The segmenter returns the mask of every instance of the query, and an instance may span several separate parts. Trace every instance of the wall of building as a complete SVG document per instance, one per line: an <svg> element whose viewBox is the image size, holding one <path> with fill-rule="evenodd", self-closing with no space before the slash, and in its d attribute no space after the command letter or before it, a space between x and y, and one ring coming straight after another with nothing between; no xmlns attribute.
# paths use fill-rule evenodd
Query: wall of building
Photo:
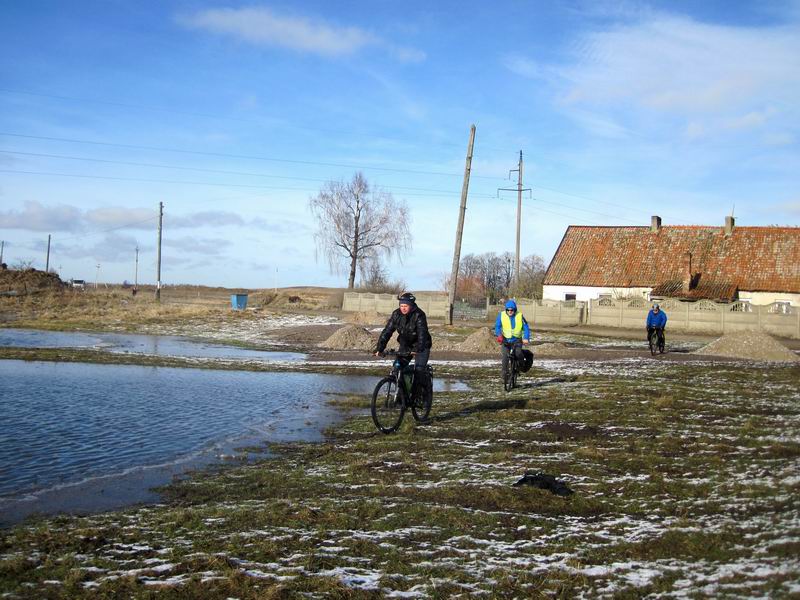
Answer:
<svg viewBox="0 0 800 600"><path fill-rule="evenodd" d="M567 294L576 294L575 300L586 302L599 299L602 295L610 295L613 299L640 298L649 299L650 287L633 287L629 288L609 287L567 286L561 285L557 286L545 285L543 289L543 300L564 301ZM800 294L773 292L757 292L739 291L739 300L747 301L754 305L766 306L776 302L789 301L792 306L800 306Z"/></svg>
<svg viewBox="0 0 800 600"><path fill-rule="evenodd" d="M748 301L754 305L768 305L777 302L789 301L792 306L800 306L800 294L769 292L755 292L739 291L739 299Z"/></svg>
<svg viewBox="0 0 800 600"><path fill-rule="evenodd" d="M641 297L647 299L652 288L648 287L623 288L615 287L601 287L550 285L545 285L543 288L543 300L562 301L566 300L566 294L576 294L575 300L585 302L591 300L600 298L601 295L606 295L610 294L612 298L633 297Z"/></svg>

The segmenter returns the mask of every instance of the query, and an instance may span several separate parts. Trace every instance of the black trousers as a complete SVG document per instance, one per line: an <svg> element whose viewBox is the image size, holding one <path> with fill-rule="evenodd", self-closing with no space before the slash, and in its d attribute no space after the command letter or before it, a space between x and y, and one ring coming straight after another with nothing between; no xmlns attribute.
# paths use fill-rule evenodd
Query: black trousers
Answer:
<svg viewBox="0 0 800 600"><path fill-rule="evenodd" d="M417 351L414 360L414 367L415 371L414 376L414 382L412 394L416 396L420 390L425 390L430 385L427 367L430 355L430 348L429 348L421 352Z"/></svg>
<svg viewBox="0 0 800 600"><path fill-rule="evenodd" d="M517 339L512 342L508 342L504 341L501 345L502 366L504 370L507 368L510 353L513 352L519 364L522 364L524 359L522 349L523 351L523 345L521 340Z"/></svg>
<svg viewBox="0 0 800 600"><path fill-rule="evenodd" d="M664 329L662 328L650 327L647 328L648 336L648 341L650 335L653 330L656 330L657 334L658 343L661 345L665 344L664 343Z"/></svg>

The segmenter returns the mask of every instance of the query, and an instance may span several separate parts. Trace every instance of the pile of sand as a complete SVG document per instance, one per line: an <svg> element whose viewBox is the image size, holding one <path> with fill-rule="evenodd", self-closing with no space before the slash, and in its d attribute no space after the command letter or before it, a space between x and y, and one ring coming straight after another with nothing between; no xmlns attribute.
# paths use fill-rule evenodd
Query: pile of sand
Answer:
<svg viewBox="0 0 800 600"><path fill-rule="evenodd" d="M339 329L326 340L318 345L323 348L342 350L349 349L353 349L369 351L373 350L377 343L377 335L371 333L363 327L352 325L348 325Z"/></svg>
<svg viewBox="0 0 800 600"><path fill-rule="evenodd" d="M482 354L495 354L499 352L499 346L494 335L491 328L480 328L469 336L454 349L460 352Z"/></svg>
<svg viewBox="0 0 800 600"><path fill-rule="evenodd" d="M530 347L528 348L534 353L534 357L556 357L567 356L571 354L572 350L563 343L546 343Z"/></svg>
<svg viewBox="0 0 800 600"><path fill-rule="evenodd" d="M744 331L725 335L705 346L695 351L694 354L699 354L730 357L760 361L791 362L800 362L800 357L767 334L759 331Z"/></svg>

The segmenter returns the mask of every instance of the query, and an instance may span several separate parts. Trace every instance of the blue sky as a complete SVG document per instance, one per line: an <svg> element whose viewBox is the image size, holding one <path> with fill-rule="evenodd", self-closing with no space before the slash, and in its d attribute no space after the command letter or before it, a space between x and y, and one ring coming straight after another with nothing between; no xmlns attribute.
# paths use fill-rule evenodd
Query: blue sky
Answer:
<svg viewBox="0 0 800 600"><path fill-rule="evenodd" d="M524 151L526 184L533 192L523 200L522 255L539 254L549 263L568 224L649 225L650 215L661 215L664 224L720 225L733 210L739 225L798 225L800 215L800 2L637 2L633 1L507 2L271 2L265 3L0 0L0 231L6 262L32 261L43 269L48 234L52 235L51 264L66 278L95 279L111 282L133 281L135 248L140 247L139 282L154 282L158 202L165 204L163 282L232 286L345 285L346 273L330 274L327 262L315 254L308 200L329 180L347 180L360 169L370 182L408 203L414 249L387 264L389 275L415 290L438 289L451 264L469 126L474 122L477 131L462 253L513 252L517 194L496 190L516 184L507 177Z"/></svg>

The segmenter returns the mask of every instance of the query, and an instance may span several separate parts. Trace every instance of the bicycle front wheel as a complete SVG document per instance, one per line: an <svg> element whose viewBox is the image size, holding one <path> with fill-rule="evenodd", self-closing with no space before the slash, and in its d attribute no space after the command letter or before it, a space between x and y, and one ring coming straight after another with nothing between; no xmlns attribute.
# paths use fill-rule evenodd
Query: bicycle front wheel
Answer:
<svg viewBox="0 0 800 600"><path fill-rule="evenodd" d="M402 421L406 407L403 401L402 391L398 389L396 380L392 377L386 377L379 382L375 388L372 396L371 411L373 420L377 428L382 432L387 434L396 431Z"/></svg>
<svg viewBox="0 0 800 600"><path fill-rule="evenodd" d="M657 351L658 340L657 339L657 335L654 331L648 338L649 346L650 352L651 350L651 355L655 355Z"/></svg>
<svg viewBox="0 0 800 600"><path fill-rule="evenodd" d="M513 366L511 363L510 359L508 365L503 368L503 383L505 392L510 392L513 388L514 384L513 379Z"/></svg>

